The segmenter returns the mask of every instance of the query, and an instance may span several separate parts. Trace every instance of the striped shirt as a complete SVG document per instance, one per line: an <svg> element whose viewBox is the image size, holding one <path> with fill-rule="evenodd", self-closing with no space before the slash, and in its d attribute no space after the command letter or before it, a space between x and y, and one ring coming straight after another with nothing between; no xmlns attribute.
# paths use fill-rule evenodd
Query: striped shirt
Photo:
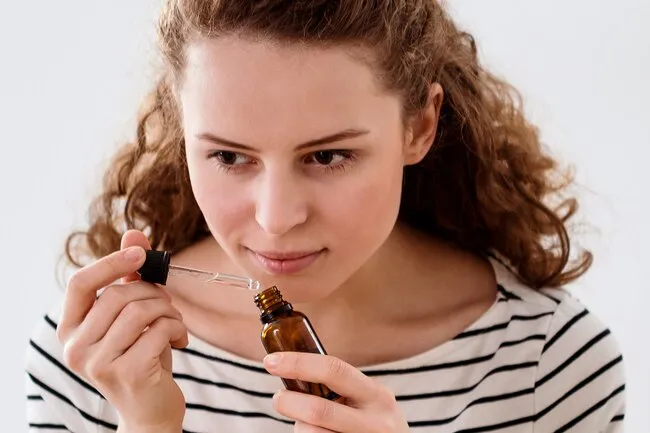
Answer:
<svg viewBox="0 0 650 433"><path fill-rule="evenodd" d="M492 306L468 328L451 340L413 357L361 369L364 373L391 388L413 432L539 432L572 432L607 433L622 432L625 413L625 375L619 344L608 328L573 296L563 289L533 290L522 285L500 264L493 261L499 286L498 294ZM173 351L173 374L186 398L185 432L248 432L283 433L293 431L292 421L276 413L272 406L272 395L284 386L279 379L267 373L261 364L235 356L190 335L189 345L184 349ZM118 415L110 403L95 389L65 366L60 345L55 334L60 309L54 308L36 327L28 345L26 357L27 418L30 432L88 432L103 433L117 430Z"/></svg>

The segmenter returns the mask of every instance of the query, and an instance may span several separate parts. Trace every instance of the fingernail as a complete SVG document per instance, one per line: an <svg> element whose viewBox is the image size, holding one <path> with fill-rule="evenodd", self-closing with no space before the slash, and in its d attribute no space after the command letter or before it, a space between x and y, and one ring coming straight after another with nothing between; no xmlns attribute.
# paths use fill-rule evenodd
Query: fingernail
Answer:
<svg viewBox="0 0 650 433"><path fill-rule="evenodd" d="M264 361L267 365L272 366L276 366L280 363L281 355L277 353L273 353L275 354L270 354L265 357Z"/></svg>
<svg viewBox="0 0 650 433"><path fill-rule="evenodd" d="M136 262L140 260L143 257L144 251L141 247L131 247L127 249L126 248L124 255L125 259L129 261Z"/></svg>

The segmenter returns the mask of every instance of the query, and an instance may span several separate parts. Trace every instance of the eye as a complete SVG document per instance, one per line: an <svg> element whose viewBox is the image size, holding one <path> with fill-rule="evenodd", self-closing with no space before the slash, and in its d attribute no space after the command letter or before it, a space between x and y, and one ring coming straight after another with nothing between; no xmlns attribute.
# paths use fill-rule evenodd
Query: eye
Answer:
<svg viewBox="0 0 650 433"><path fill-rule="evenodd" d="M351 157L348 152L336 150L324 150L315 152L311 155L311 159L317 164L326 166L339 164L345 161ZM309 156L307 159L310 160Z"/></svg>
<svg viewBox="0 0 650 433"><path fill-rule="evenodd" d="M208 159L215 161L218 168L226 172L238 172L247 169L250 165L256 163L251 157L237 152L220 150L218 151L213 151L208 154Z"/></svg>
<svg viewBox="0 0 650 433"><path fill-rule="evenodd" d="M305 162L313 167L328 173L339 172L346 172L353 164L357 158L356 154L352 151L344 150L321 150L313 153L307 156Z"/></svg>
<svg viewBox="0 0 650 433"><path fill-rule="evenodd" d="M245 164L249 162L249 158L246 156L235 152L229 151L215 151L210 156L215 159L220 163L224 165L236 165Z"/></svg>

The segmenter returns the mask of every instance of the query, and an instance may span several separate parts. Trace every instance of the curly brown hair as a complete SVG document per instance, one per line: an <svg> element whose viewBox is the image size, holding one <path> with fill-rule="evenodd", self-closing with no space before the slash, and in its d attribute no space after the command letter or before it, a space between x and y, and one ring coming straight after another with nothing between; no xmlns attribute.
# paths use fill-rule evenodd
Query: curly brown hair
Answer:
<svg viewBox="0 0 650 433"><path fill-rule="evenodd" d="M173 85L182 79L186 47L193 38L240 34L289 43L300 42L315 45L346 44L365 47L374 53L372 64L382 85L402 98L406 115L416 115L426 103L431 82L440 83L445 93L435 143L422 162L405 168L399 221L478 254L492 254L503 259L523 282L534 288L563 285L579 277L591 266L592 254L586 250L575 261L570 258L570 242L566 224L577 210L577 199L563 195L573 180L570 170L560 171L558 162L543 150L538 129L526 119L518 91L480 65L473 37L460 29L436 0L333 0L167 0L159 18L159 40L165 66L153 91L149 95L138 120L136 139L123 147L107 169L101 194L91 203L89 229L69 235L65 247L66 258L74 265L81 266L80 255L82 250L97 258L119 249L121 233L128 228L139 228L149 234L152 247L177 252L210 234L192 192L185 159L183 134Z"/></svg>

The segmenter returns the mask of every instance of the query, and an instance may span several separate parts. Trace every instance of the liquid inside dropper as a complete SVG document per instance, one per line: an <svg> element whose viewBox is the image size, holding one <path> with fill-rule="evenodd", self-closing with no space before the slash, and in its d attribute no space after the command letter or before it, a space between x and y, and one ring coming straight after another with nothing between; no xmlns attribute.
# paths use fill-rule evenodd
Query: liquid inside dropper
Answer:
<svg viewBox="0 0 650 433"><path fill-rule="evenodd" d="M146 261L138 271L142 280L152 283L165 285L169 275L186 278L205 283L216 283L232 287L256 291L260 289L260 282L250 278L232 274L216 272L216 273L185 267L170 264L170 255L168 251L146 250Z"/></svg>

